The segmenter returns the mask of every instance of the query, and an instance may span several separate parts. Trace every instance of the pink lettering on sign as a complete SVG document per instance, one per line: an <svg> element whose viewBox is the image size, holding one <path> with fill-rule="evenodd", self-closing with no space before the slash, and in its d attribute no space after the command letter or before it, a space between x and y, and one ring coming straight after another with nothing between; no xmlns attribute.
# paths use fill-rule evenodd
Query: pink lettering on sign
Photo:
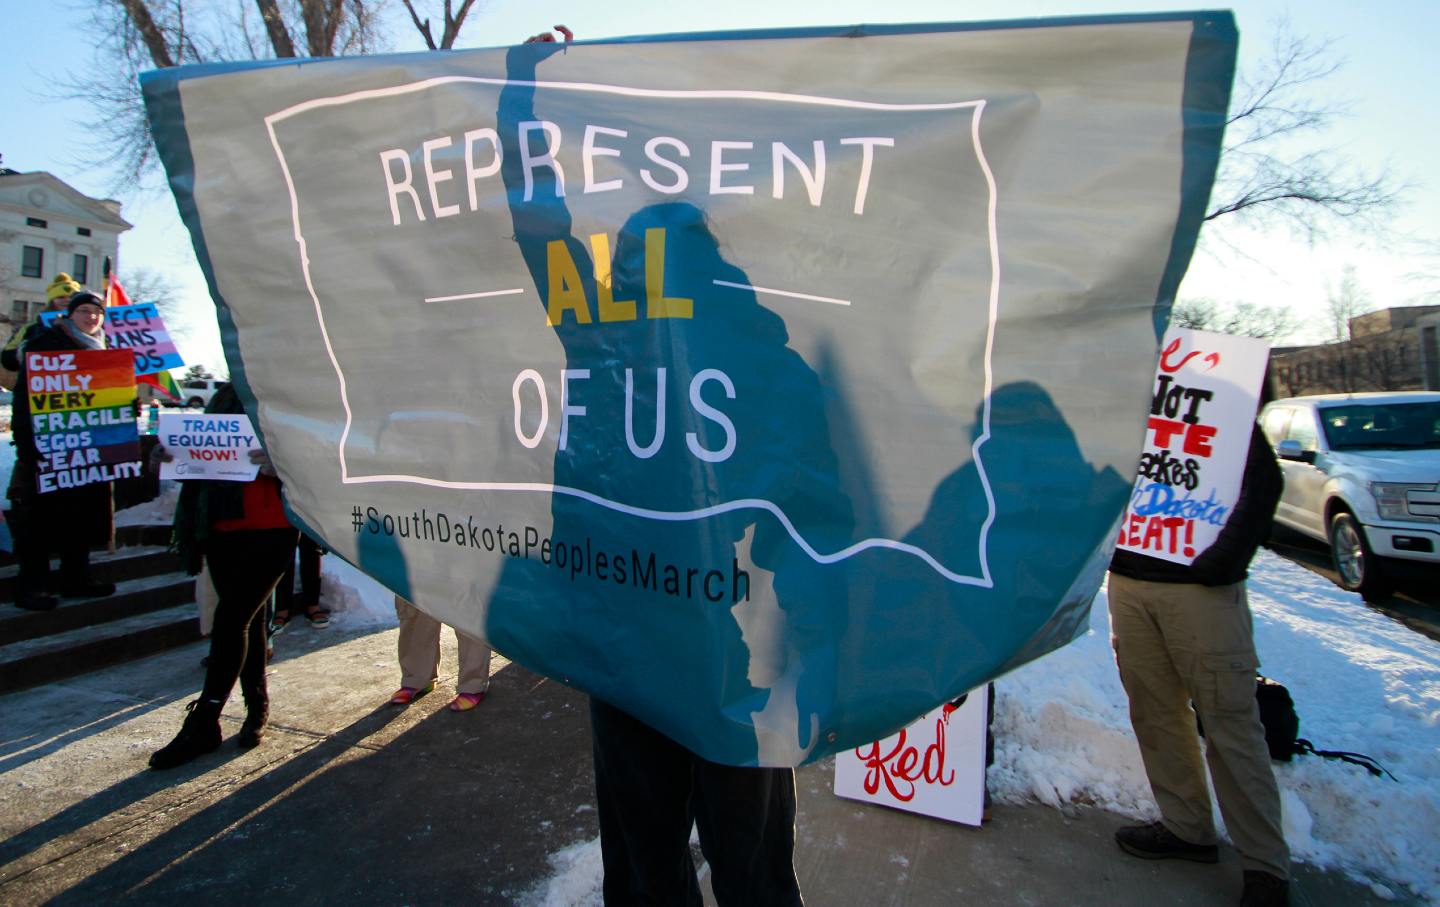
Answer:
<svg viewBox="0 0 1440 907"><path fill-rule="evenodd" d="M954 769L947 771L945 766L947 714L935 721L935 740L925 747L923 757L917 745L907 745L907 730L900 730L893 747L882 755L880 741L855 749L856 756L865 763L866 769L863 786L867 794L876 795L882 784L897 801L907 802L915 798L917 781L944 786L950 786L955 780Z"/></svg>

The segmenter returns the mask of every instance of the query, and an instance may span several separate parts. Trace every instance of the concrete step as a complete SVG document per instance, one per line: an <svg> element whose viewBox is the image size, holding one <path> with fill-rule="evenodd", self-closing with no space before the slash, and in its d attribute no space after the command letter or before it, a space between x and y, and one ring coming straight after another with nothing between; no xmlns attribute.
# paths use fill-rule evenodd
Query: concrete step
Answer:
<svg viewBox="0 0 1440 907"><path fill-rule="evenodd" d="M171 542L172 526L168 523L160 525L128 525L115 527L115 544L117 548L124 547L156 546L167 547Z"/></svg>
<svg viewBox="0 0 1440 907"><path fill-rule="evenodd" d="M118 583L128 580L174 572L180 569L180 558L160 544L146 546L119 548L114 552L97 552L92 554L90 561L92 579ZM14 598L19 567L14 564L0 568L0 602L12 602ZM61 580L58 557L51 560L51 583L56 586Z"/></svg>
<svg viewBox="0 0 1440 907"><path fill-rule="evenodd" d="M115 593L109 597L90 599L62 599L59 607L47 612L24 611L9 604L0 606L0 645L7 646L20 641L46 637L195 601L195 579L177 572L154 576L146 576L119 582Z"/></svg>
<svg viewBox="0 0 1440 907"><path fill-rule="evenodd" d="M198 618L193 603L179 604L77 629L9 643L0 647L0 694L27 688L86 673L111 665L153 654L200 638Z"/></svg>

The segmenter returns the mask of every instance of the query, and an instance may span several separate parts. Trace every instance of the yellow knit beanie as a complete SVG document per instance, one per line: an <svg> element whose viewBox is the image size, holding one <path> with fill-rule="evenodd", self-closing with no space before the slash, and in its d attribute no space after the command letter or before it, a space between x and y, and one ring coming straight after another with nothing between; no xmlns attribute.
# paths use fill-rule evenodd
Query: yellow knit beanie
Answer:
<svg viewBox="0 0 1440 907"><path fill-rule="evenodd" d="M55 277L46 290L47 302L52 301L58 297L72 295L82 289L81 285L72 278L68 273L60 272Z"/></svg>

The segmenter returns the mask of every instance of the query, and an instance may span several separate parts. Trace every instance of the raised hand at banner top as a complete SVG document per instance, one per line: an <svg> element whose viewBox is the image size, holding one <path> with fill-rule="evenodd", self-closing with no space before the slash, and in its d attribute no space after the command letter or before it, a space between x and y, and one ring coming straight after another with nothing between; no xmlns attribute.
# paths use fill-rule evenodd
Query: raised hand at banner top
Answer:
<svg viewBox="0 0 1440 907"><path fill-rule="evenodd" d="M558 43L556 38L553 32L546 31L532 36L523 43ZM573 39L573 32L565 26L558 24L552 27L563 35L566 43L570 43Z"/></svg>

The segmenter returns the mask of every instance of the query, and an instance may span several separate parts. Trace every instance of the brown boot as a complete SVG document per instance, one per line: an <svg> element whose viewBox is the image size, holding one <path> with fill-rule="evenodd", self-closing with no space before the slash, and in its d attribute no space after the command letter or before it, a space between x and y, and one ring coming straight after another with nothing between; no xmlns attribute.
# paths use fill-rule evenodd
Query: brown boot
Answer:
<svg viewBox="0 0 1440 907"><path fill-rule="evenodd" d="M1180 859L1209 864L1218 863L1218 847L1213 844L1205 845L1188 842L1180 838L1159 822L1142 825L1122 827L1116 831L1115 838L1120 847L1129 854L1146 859Z"/></svg>
<svg viewBox="0 0 1440 907"><path fill-rule="evenodd" d="M150 756L149 764L152 769L162 770L178 767L218 748L223 740L218 718L224 703L205 700L197 700L186 706L187 715L177 736L168 744Z"/></svg>

